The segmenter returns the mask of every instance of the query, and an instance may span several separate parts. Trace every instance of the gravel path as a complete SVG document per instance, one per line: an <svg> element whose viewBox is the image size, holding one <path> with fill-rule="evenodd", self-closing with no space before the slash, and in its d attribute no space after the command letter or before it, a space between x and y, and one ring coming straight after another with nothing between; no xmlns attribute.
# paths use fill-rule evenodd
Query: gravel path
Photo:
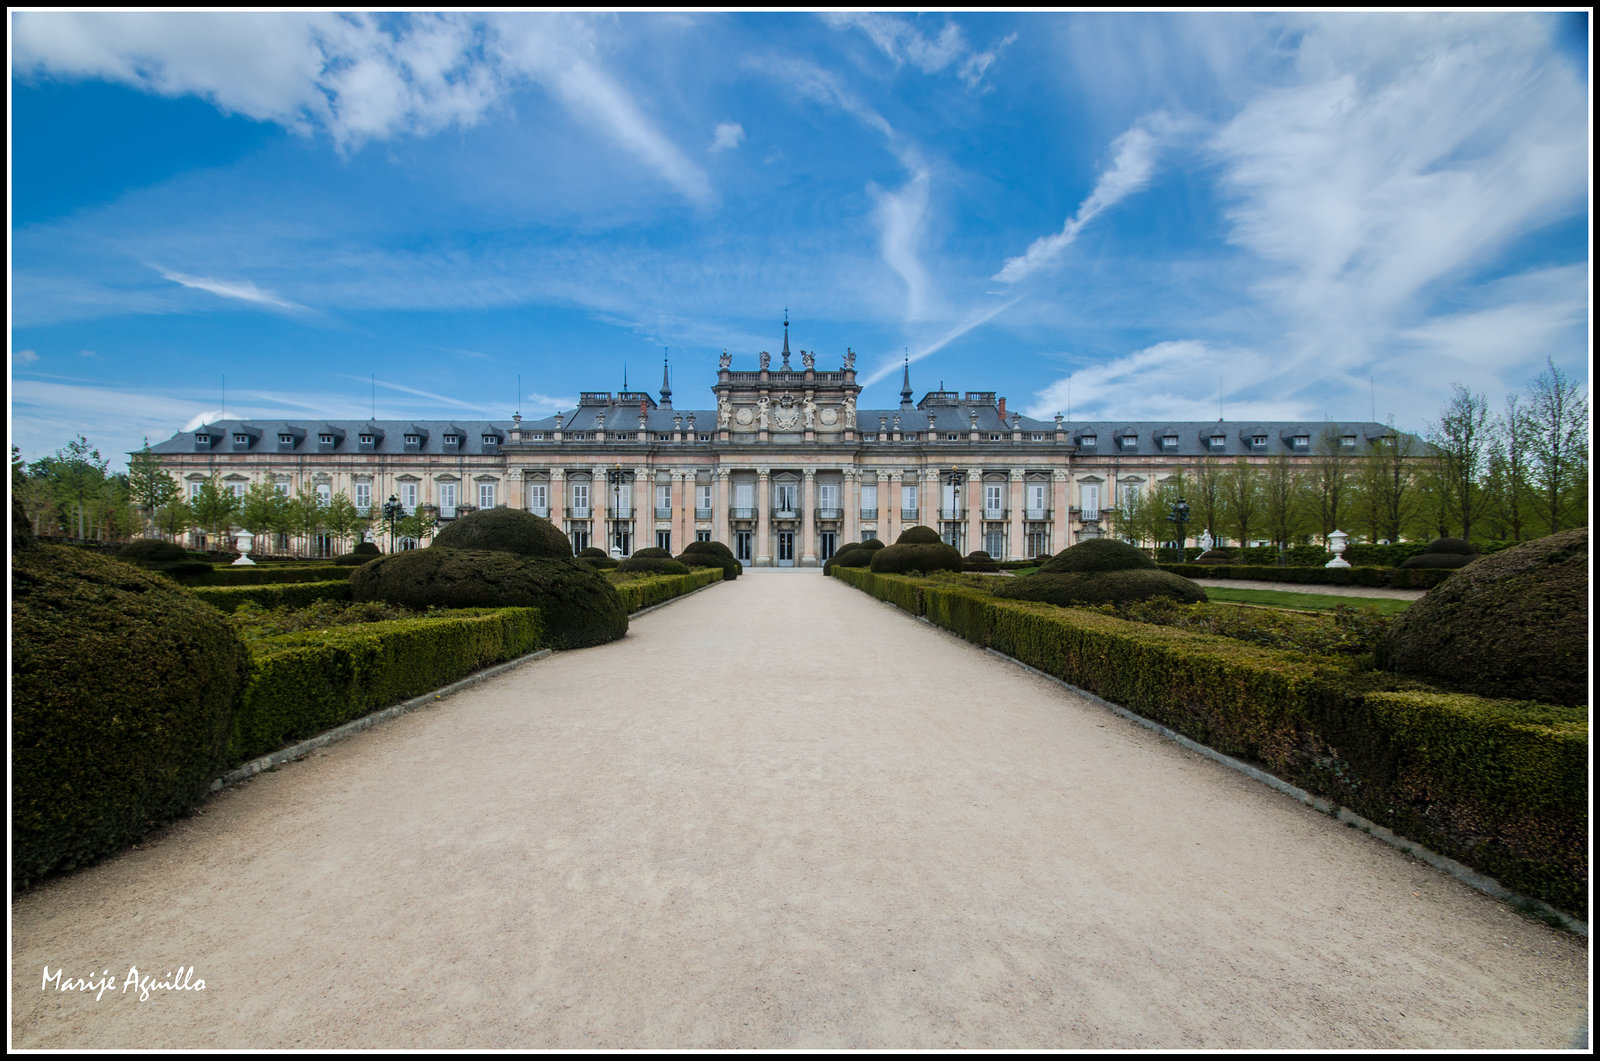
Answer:
<svg viewBox="0 0 1600 1061"><path fill-rule="evenodd" d="M1587 943L1532 921L1417 861L839 583L816 575L755 572L637 619L625 641L538 661L224 792L138 850L27 893L12 903L12 1046L23 1048L1540 1048L1569 1046L1587 1011ZM183 966L204 991L123 989L130 966L162 977ZM44 967L113 985L103 994L41 990Z"/></svg>

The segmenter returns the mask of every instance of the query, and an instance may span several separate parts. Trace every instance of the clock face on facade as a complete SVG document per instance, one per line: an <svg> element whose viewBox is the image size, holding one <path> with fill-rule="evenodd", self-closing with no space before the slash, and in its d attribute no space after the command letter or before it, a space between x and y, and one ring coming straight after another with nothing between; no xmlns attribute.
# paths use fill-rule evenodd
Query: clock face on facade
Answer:
<svg viewBox="0 0 1600 1061"><path fill-rule="evenodd" d="M831 408L825 408L820 414L820 420L825 425L832 426L837 422L838 416L837 411Z"/></svg>
<svg viewBox="0 0 1600 1061"><path fill-rule="evenodd" d="M748 408L742 408L737 411L735 419L742 425L748 425L752 423L754 419L754 413Z"/></svg>

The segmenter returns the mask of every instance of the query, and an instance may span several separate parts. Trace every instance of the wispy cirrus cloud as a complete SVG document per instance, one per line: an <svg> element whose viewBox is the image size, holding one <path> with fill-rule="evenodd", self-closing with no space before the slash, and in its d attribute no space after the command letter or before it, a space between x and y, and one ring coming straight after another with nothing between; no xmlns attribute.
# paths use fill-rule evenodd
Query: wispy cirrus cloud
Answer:
<svg viewBox="0 0 1600 1061"><path fill-rule="evenodd" d="M271 292L260 289L252 281L241 281L192 276L165 269L159 266L152 266L163 278L186 287L204 291L225 298L233 299L288 312L309 312L307 307L279 297Z"/></svg>
<svg viewBox="0 0 1600 1061"><path fill-rule="evenodd" d="M14 365L26 365L34 363L39 360L39 356L35 350L28 349L12 351L12 360Z"/></svg>
<svg viewBox="0 0 1600 1061"><path fill-rule="evenodd" d="M741 124L734 122L721 122L715 127L713 142L709 150L713 153L737 148L743 141L746 134Z"/></svg>
<svg viewBox="0 0 1600 1061"><path fill-rule="evenodd" d="M970 88L977 88L987 71L1002 51L1017 39L1013 32L991 48L979 51L969 46L960 27L948 20L936 37L926 36L906 19L880 13L842 12L823 14L823 18L834 28L853 28L861 31L898 66L908 63L922 72L932 74L953 67L958 77Z"/></svg>
<svg viewBox="0 0 1600 1061"><path fill-rule="evenodd" d="M906 353L902 359L888 358L881 362L878 368L863 379L861 386L870 386L889 377L905 363L918 361L937 352L956 340L992 320L1021 301L1019 296L1008 301L970 314L954 327L930 341L919 345L917 351Z"/></svg>
<svg viewBox="0 0 1600 1061"><path fill-rule="evenodd" d="M1060 232L1036 239L1022 255L1008 259L992 280L1014 284L1058 261L1086 225L1101 213L1148 185L1154 174L1157 157L1163 138L1182 125L1164 112L1146 117L1119 136L1112 144L1113 159L1097 179L1095 186Z"/></svg>

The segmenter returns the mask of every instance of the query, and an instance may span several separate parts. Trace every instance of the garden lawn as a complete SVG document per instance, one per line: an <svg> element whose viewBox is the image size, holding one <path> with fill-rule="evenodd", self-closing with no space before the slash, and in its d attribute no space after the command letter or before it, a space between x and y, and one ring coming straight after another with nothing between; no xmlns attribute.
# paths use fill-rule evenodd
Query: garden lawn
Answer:
<svg viewBox="0 0 1600 1061"><path fill-rule="evenodd" d="M1383 615L1395 615L1405 610L1414 602L1406 599L1349 596L1207 586L1205 590L1208 598L1212 602L1262 605L1280 608L1312 611L1333 610L1338 607L1374 607Z"/></svg>

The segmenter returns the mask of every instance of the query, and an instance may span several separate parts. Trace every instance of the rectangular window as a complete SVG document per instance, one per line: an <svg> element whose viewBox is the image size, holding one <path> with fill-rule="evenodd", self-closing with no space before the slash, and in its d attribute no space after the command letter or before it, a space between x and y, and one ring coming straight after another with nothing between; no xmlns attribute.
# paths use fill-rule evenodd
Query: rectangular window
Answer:
<svg viewBox="0 0 1600 1061"><path fill-rule="evenodd" d="M488 483L480 483L478 490L478 508L483 509L490 509L496 506L496 484Z"/></svg>
<svg viewBox="0 0 1600 1061"><path fill-rule="evenodd" d="M988 441L993 442L997 442L1002 441L1002 437L1000 434L992 433L988 437Z"/></svg>
<svg viewBox="0 0 1600 1061"><path fill-rule="evenodd" d="M586 526L574 529L570 531L569 536L572 543L573 550L575 554L589 547L590 536Z"/></svg>
<svg viewBox="0 0 1600 1061"><path fill-rule="evenodd" d="M359 513L364 516L369 514L371 506L371 492L372 488L370 483L358 482L354 486L355 493L354 502Z"/></svg>
<svg viewBox="0 0 1600 1061"><path fill-rule="evenodd" d="M1048 528L1039 527L1028 531L1026 537L1026 552L1029 558L1051 554Z"/></svg>
<svg viewBox="0 0 1600 1061"><path fill-rule="evenodd" d="M319 507L328 507L331 503L332 492L330 484L316 484L315 490Z"/></svg>
<svg viewBox="0 0 1600 1061"><path fill-rule="evenodd" d="M1345 435L1341 437L1341 446L1347 448L1353 448L1356 444L1356 436L1352 435ZM1299 441L1297 438L1297 445Z"/></svg>
<svg viewBox="0 0 1600 1061"><path fill-rule="evenodd" d="M839 510L839 488L837 484L825 483L819 485L819 508L824 510L835 511Z"/></svg>
<svg viewBox="0 0 1600 1061"><path fill-rule="evenodd" d="M290 486L288 482L279 481L274 484L274 489L279 496L288 497L290 493Z"/></svg>
<svg viewBox="0 0 1600 1061"><path fill-rule="evenodd" d="M746 482L735 483L735 501L734 506L736 518L754 518L754 487L752 483Z"/></svg>
<svg viewBox="0 0 1600 1061"><path fill-rule="evenodd" d="M1119 509L1125 516L1139 504L1141 489L1140 484L1123 484L1121 502Z"/></svg>
<svg viewBox="0 0 1600 1061"><path fill-rule="evenodd" d="M621 483L613 488L613 499L615 503L615 509L613 516L620 519L631 517L631 483ZM625 550L625 553L631 553L631 550Z"/></svg>
<svg viewBox="0 0 1600 1061"><path fill-rule="evenodd" d="M984 546L984 551L997 560L1004 559L1005 555L1005 530L1003 525L986 528L983 538Z"/></svg>
<svg viewBox="0 0 1600 1061"><path fill-rule="evenodd" d="M671 534L670 530L656 530L656 547L671 552Z"/></svg>
<svg viewBox="0 0 1600 1061"><path fill-rule="evenodd" d="M695 533L695 540L701 542L708 542L712 540L712 532L709 530L697 530Z"/></svg>
<svg viewBox="0 0 1600 1061"><path fill-rule="evenodd" d="M947 518L955 518L959 512L959 487L951 484L942 484L942 515Z"/></svg>
<svg viewBox="0 0 1600 1061"><path fill-rule="evenodd" d="M751 548L753 534L748 531L736 531L735 536L735 555L738 560L748 564L752 558Z"/></svg>
<svg viewBox="0 0 1600 1061"><path fill-rule="evenodd" d="M188 493L189 499L192 503L199 494L203 484L199 482L190 482L188 485Z"/></svg>
<svg viewBox="0 0 1600 1061"><path fill-rule="evenodd" d="M712 488L710 484L699 484L696 488L696 501L697 515L703 511L709 517L712 506Z"/></svg>
<svg viewBox="0 0 1600 1061"><path fill-rule="evenodd" d="M438 483L440 516L446 518L455 518L457 505L457 484L452 482Z"/></svg>
<svg viewBox="0 0 1600 1061"><path fill-rule="evenodd" d="M1099 518L1100 498L1099 484L1084 484L1080 487L1081 495L1080 518L1084 520L1094 520Z"/></svg>
<svg viewBox="0 0 1600 1061"><path fill-rule="evenodd" d="M902 484L902 499L901 506L903 515L915 518L918 513L918 487L914 485L906 485Z"/></svg>
<svg viewBox="0 0 1600 1061"><path fill-rule="evenodd" d="M666 483L657 483L656 488L655 506L657 511L657 516L670 516L672 503L671 498L671 485Z"/></svg>
<svg viewBox="0 0 1600 1061"><path fill-rule="evenodd" d="M795 513L798 508L796 500L797 489L794 483L783 482L775 485L775 508L782 513Z"/></svg>
<svg viewBox="0 0 1600 1061"><path fill-rule="evenodd" d="M590 507L589 494L589 483L580 481L576 481L571 484L571 514L575 517L584 518L588 516Z"/></svg>
<svg viewBox="0 0 1600 1061"><path fill-rule="evenodd" d="M820 559L824 562L832 558L836 550L837 536L836 532L824 531L820 533Z"/></svg>
<svg viewBox="0 0 1600 1061"><path fill-rule="evenodd" d="M538 482L528 484L528 500L529 510L533 513L540 516L548 516L548 488L546 483Z"/></svg>
<svg viewBox="0 0 1600 1061"><path fill-rule="evenodd" d="M1002 498L1003 490L1003 484L997 483L989 483L984 486L985 496L984 506L986 518L994 519L1003 518L1004 506Z"/></svg>
<svg viewBox="0 0 1600 1061"><path fill-rule="evenodd" d="M414 514L417 507L418 489L418 484L414 482L401 482L399 486L399 500L403 510L408 515Z"/></svg>
<svg viewBox="0 0 1600 1061"><path fill-rule="evenodd" d="M1034 442L1041 442L1045 441L1045 435L1041 432L1032 432L1030 438L1030 440Z"/></svg>
<svg viewBox="0 0 1600 1061"><path fill-rule="evenodd" d="M227 484L226 490L236 498L243 498L246 491L246 487L244 483L235 482Z"/></svg>
<svg viewBox="0 0 1600 1061"><path fill-rule="evenodd" d="M1027 487L1028 495L1027 519L1047 519L1047 483L1030 483Z"/></svg>
<svg viewBox="0 0 1600 1061"><path fill-rule="evenodd" d="M877 506L877 495L878 489L876 484L862 485L860 489L860 505L863 515L868 512L876 514Z"/></svg>
<svg viewBox="0 0 1600 1061"><path fill-rule="evenodd" d="M961 436L957 433L946 433L945 437L946 441L959 441Z"/></svg>

